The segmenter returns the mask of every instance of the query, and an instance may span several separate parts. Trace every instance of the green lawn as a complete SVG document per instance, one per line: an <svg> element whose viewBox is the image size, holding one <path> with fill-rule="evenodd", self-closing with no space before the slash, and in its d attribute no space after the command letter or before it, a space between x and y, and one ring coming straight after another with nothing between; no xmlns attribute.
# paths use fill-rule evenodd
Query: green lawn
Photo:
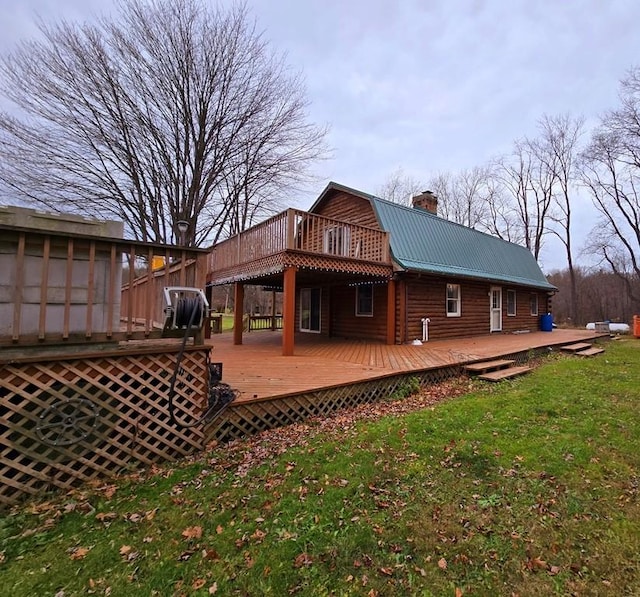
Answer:
<svg viewBox="0 0 640 597"><path fill-rule="evenodd" d="M339 413L334 419L289 427L211 450L201 458L73 492L65 497L47 497L16 509L0 518L0 593L10 595L321 595L403 596L408 595L636 595L640 593L640 504L638 492L640 456L640 341L630 338L606 344L606 353L590 360L554 354L528 376L496 385L459 380L404 399Z"/></svg>

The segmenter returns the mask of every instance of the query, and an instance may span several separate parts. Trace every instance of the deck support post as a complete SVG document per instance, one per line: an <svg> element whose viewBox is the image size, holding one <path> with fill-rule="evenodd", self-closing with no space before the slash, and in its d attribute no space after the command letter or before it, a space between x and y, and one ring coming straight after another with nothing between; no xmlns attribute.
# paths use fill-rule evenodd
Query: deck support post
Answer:
<svg viewBox="0 0 640 597"><path fill-rule="evenodd" d="M204 339L210 339L211 335L211 312L213 311L212 300L212 296L213 294L211 285L205 285L205 294L207 301L209 304L209 310L210 316L205 320L204 335Z"/></svg>
<svg viewBox="0 0 640 597"><path fill-rule="evenodd" d="M396 329L396 284L394 279L389 279L387 287L387 310L386 333L386 345L395 345Z"/></svg>
<svg viewBox="0 0 640 597"><path fill-rule="evenodd" d="M234 286L234 307L233 342L234 345L242 345L243 330L244 300L244 283L236 282Z"/></svg>
<svg viewBox="0 0 640 597"><path fill-rule="evenodd" d="M276 320L276 291L272 289L271 300L271 331L275 331L277 329Z"/></svg>
<svg viewBox="0 0 640 597"><path fill-rule="evenodd" d="M294 352L295 311L296 275L296 267L287 267L284 272L283 297L283 328L282 351L282 356L292 356Z"/></svg>

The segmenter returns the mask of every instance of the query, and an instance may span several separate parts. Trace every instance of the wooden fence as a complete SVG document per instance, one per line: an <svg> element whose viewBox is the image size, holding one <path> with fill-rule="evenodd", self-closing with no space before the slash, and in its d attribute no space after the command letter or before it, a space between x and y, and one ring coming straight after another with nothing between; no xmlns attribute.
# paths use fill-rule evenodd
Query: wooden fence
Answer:
<svg viewBox="0 0 640 597"><path fill-rule="evenodd" d="M250 315L246 317L245 330L248 332L262 330L269 330L273 331L282 329L283 318L282 315Z"/></svg>
<svg viewBox="0 0 640 597"><path fill-rule="evenodd" d="M68 345L74 343L90 343L151 337L163 319L161 286L173 285L204 287L206 250L188 249L123 240L52 231L26 230L0 224L0 264L3 276L0 282L0 346ZM153 263L159 260L168 265L154 271Z"/></svg>
<svg viewBox="0 0 640 597"><path fill-rule="evenodd" d="M179 341L160 338L164 319L163 286L204 287L207 251L132 241L75 232L13 225L4 221L0 223L0 437L0 505L9 505L24 497L54 488L64 489L79 482L98 477L104 478L136 465L176 459L203 448L204 436L201 428L185 429L170 418L168 403L174 404L180 420L188 423L203 412L208 403L209 347L189 343L178 365ZM92 229L93 223L82 221L75 227ZM175 371L177 377L172 392L171 381Z"/></svg>

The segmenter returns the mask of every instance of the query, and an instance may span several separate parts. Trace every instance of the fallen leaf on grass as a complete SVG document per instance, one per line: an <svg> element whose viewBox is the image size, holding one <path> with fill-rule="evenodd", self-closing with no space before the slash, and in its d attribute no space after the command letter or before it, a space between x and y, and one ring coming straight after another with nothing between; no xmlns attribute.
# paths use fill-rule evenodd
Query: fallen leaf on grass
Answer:
<svg viewBox="0 0 640 597"><path fill-rule="evenodd" d="M194 550L187 550L183 552L182 552L178 558L179 561L188 561L195 552Z"/></svg>
<svg viewBox="0 0 640 597"><path fill-rule="evenodd" d="M117 518L117 516L118 516L116 512L103 512L96 514L96 519L101 522L106 522L111 521Z"/></svg>
<svg viewBox="0 0 640 597"><path fill-rule="evenodd" d="M202 588L206 583L205 579L202 578L198 578L193 581L192 585L192 589L194 590L198 590Z"/></svg>
<svg viewBox="0 0 640 597"><path fill-rule="evenodd" d="M526 563L526 568L531 571L536 571L541 569L546 570L547 568L547 562L543 560L539 557L529 559Z"/></svg>
<svg viewBox="0 0 640 597"><path fill-rule="evenodd" d="M447 562L445 558L444 557L439 559L437 564L440 569L445 570L447 569Z"/></svg>
<svg viewBox="0 0 640 597"><path fill-rule="evenodd" d="M268 534L260 529L258 529L251 535L251 539L255 541L257 543L261 543L264 539L266 536Z"/></svg>
<svg viewBox="0 0 640 597"><path fill-rule="evenodd" d="M313 564L313 559L308 553L304 552L296 557L294 561L294 568L300 568L304 566L309 566Z"/></svg>
<svg viewBox="0 0 640 597"><path fill-rule="evenodd" d="M213 585L210 586L208 590L209 594L212 595L216 593L217 593L218 588L217 586L217 582L214 582Z"/></svg>
<svg viewBox="0 0 640 597"><path fill-rule="evenodd" d="M97 489L102 492L107 499L111 499L117 490L117 486L115 485L106 485Z"/></svg>
<svg viewBox="0 0 640 597"><path fill-rule="evenodd" d="M202 536L202 527L198 526L189 527L185 528L182 532L182 536L186 539L190 540L193 539L200 539Z"/></svg>
<svg viewBox="0 0 640 597"><path fill-rule="evenodd" d="M220 557L218 553L215 549L211 548L212 549L203 549L202 552L202 556L204 560L213 561L221 560L220 559Z"/></svg>
<svg viewBox="0 0 640 597"><path fill-rule="evenodd" d="M124 561L130 562L138 558L139 552L133 550L132 546L124 545L120 548L119 552L122 557Z"/></svg>
<svg viewBox="0 0 640 597"><path fill-rule="evenodd" d="M91 548L83 547L77 547L72 551L70 555L70 559L75 560L79 560L84 559L89 552Z"/></svg>

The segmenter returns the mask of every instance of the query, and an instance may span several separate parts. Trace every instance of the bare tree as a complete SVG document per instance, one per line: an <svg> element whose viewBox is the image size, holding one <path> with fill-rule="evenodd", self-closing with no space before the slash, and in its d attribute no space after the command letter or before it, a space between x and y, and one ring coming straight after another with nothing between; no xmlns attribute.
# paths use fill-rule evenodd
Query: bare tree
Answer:
<svg viewBox="0 0 640 597"><path fill-rule="evenodd" d="M512 196L506 191L505 186L500 174L502 168L500 161L487 165L487 180L486 185L487 193L482 216L482 230L504 240L523 245L524 235L514 208Z"/></svg>
<svg viewBox="0 0 640 597"><path fill-rule="evenodd" d="M552 117L544 115L539 124L540 135L534 145L536 156L541 168L547 171L546 179L551 180L553 201L555 209L548 217L555 225L550 229L564 245L570 282L570 308L569 315L574 323L578 323L578 294L572 242L572 211L574 190L577 176L576 169L576 162L578 155L578 146L584 123L583 117L572 118L568 113Z"/></svg>
<svg viewBox="0 0 640 597"><path fill-rule="evenodd" d="M490 182L490 168L481 166L477 166L470 169L464 169L453 177L451 204L448 209L448 219L475 229L486 229L484 222L487 204L493 196L494 189Z"/></svg>
<svg viewBox="0 0 640 597"><path fill-rule="evenodd" d="M522 242L533 254L537 261L542 249L545 235L548 234L547 221L551 209L555 182L555 173L541 158L541 149L539 140L524 139L515 142L512 154L498 160L498 176L506 193L509 195L514 208Z"/></svg>
<svg viewBox="0 0 640 597"><path fill-rule="evenodd" d="M36 204L59 211L73 211L122 219L129 233L141 240L170 242L176 238L176 221L189 221L188 244L213 242L219 235L240 227L269 211L273 194L304 182L310 164L324 154L325 129L307 123L304 84L270 48L248 16L245 5L213 9L202 1L134 0L121 3L120 20L101 19L96 25L41 25L42 40L24 43L2 63L3 93L19 110L20 117L0 113L0 179L12 192Z"/></svg>
<svg viewBox="0 0 640 597"><path fill-rule="evenodd" d="M628 294L636 304L640 304L640 110L640 68L634 67L621 82L620 96L621 106L603 115L599 127L593 132L590 143L583 154L582 167L583 180L590 192L595 206L600 215L598 225L592 235L591 248L601 256L602 263L623 280Z"/></svg>
<svg viewBox="0 0 640 597"><path fill-rule="evenodd" d="M640 296L637 283L640 278L640 198L638 185L640 184L640 166L634 154L640 149L640 143L634 148L630 130L623 133L615 128L612 119L619 116L609 115L603 119L601 127L593 134L590 144L583 155L582 170L583 181L589 190L600 217L598 225L591 235L590 247L593 252L599 254L603 263L614 273L625 281L628 294L636 302L640 302Z"/></svg>
<svg viewBox="0 0 640 597"><path fill-rule="evenodd" d="M440 172L430 177L424 187L432 191L438 197L438 212L440 216L450 220L452 211L451 207L455 202L454 194L455 192L455 175L450 172Z"/></svg>
<svg viewBox="0 0 640 597"><path fill-rule="evenodd" d="M400 166L393 172L381 186L377 189L376 194L380 197L390 201L408 206L412 206L412 197L419 194L426 189L425 185L410 175L406 174Z"/></svg>

